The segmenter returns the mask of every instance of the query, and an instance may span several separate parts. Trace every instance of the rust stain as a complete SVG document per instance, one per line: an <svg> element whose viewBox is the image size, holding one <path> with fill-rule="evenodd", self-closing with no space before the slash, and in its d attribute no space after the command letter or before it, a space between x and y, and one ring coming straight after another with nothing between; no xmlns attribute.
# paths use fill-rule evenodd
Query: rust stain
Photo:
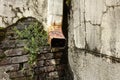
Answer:
<svg viewBox="0 0 120 80"><path fill-rule="evenodd" d="M62 27L60 26L50 26L48 30L48 41L50 45L52 39L55 38L61 39L65 39L65 38L62 32Z"/></svg>
<svg viewBox="0 0 120 80"><path fill-rule="evenodd" d="M65 38L62 31L62 24L60 22L59 24L53 23L53 25L52 23L50 27L49 25L48 32L48 42L51 46L53 42L52 43L52 39L60 39L61 42L62 39L65 40ZM59 43L59 42L58 41L58 43Z"/></svg>

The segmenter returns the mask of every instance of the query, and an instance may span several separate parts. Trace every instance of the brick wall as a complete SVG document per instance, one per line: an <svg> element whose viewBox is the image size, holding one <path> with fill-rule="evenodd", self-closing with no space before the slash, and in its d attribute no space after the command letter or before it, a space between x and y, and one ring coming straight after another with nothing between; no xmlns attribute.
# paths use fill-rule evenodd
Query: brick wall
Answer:
<svg viewBox="0 0 120 80"><path fill-rule="evenodd" d="M30 23L35 21L35 19L31 18L27 18L29 19L24 19L20 20L17 24L11 26L6 29L0 30L0 69L3 70L3 74L1 71L0 76L1 76L0 79L1 80L3 79L8 80L6 77L6 76L9 77L10 80L30 80L32 75L33 77L33 79L31 80L69 80L70 76L67 74L68 70L67 61L67 55L65 51L66 50L59 50L51 52L51 50L49 46L44 46L41 52L38 54L37 59L37 65L30 69L30 65L26 62L28 62L28 55L29 53L25 51L23 47L26 40L21 40L17 39L16 34L15 36L15 31L11 30L14 28L12 27L17 27L19 29L24 29L24 27L29 25Z"/></svg>

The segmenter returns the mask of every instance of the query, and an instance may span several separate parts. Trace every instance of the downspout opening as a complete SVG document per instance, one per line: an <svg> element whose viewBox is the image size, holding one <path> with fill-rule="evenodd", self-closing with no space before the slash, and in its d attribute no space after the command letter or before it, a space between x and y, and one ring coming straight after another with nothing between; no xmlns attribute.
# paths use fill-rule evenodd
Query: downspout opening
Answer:
<svg viewBox="0 0 120 80"><path fill-rule="evenodd" d="M66 41L63 37L63 39L57 38L53 38L51 42L51 47L55 48L53 47L58 48L64 48L65 46Z"/></svg>

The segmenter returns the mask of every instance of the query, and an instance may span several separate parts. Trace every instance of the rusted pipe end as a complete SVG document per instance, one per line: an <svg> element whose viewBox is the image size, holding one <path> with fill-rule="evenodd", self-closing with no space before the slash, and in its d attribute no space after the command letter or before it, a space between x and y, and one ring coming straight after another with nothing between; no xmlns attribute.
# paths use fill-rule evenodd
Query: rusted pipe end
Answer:
<svg viewBox="0 0 120 80"><path fill-rule="evenodd" d="M48 32L48 43L52 46L50 47L57 48L64 48L65 46L66 40L62 32L62 30L61 26L50 26Z"/></svg>

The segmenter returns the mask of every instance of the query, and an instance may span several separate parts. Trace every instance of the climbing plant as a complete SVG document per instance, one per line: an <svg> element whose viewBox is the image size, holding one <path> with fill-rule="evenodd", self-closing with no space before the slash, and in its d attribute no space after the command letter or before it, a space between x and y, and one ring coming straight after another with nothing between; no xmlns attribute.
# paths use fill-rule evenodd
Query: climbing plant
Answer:
<svg viewBox="0 0 120 80"><path fill-rule="evenodd" d="M70 6L71 2L71 0L66 0L67 7L68 6Z"/></svg>
<svg viewBox="0 0 120 80"><path fill-rule="evenodd" d="M46 31L43 30L43 26L42 23L34 22L36 23L33 23L26 27L25 28L24 30L19 30L16 28L13 29L16 31L17 35L18 38L21 39L25 39L26 40L24 48L26 50L29 52L29 62L28 60L29 64L33 65L36 61L37 56L38 52L40 52L42 49L41 50L42 46L48 45L47 44L47 35Z"/></svg>

